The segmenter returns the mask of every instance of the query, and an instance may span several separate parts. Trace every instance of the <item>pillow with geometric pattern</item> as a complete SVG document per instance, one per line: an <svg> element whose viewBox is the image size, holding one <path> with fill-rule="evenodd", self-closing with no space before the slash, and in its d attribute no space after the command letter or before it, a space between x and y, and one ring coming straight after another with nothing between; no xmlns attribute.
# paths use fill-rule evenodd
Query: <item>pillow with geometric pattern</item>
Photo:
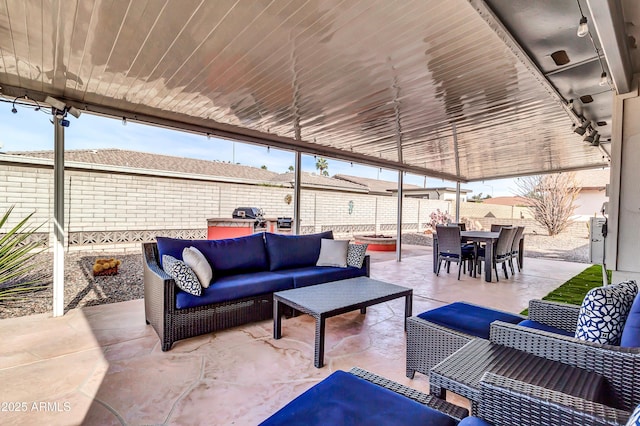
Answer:
<svg viewBox="0 0 640 426"><path fill-rule="evenodd" d="M614 345L619 345L624 325L634 300L638 292L636 281L628 281L591 289L586 295L580 308L575 337L582 340L603 344Z"/></svg>
<svg viewBox="0 0 640 426"><path fill-rule="evenodd" d="M163 255L162 262L164 271L173 278L177 286L182 290L188 293L196 296L200 296L202 292L202 287L196 275L191 268L182 261L168 255Z"/></svg>
<svg viewBox="0 0 640 426"><path fill-rule="evenodd" d="M640 405L638 405L633 412L629 418L625 426L640 426Z"/></svg>
<svg viewBox="0 0 640 426"><path fill-rule="evenodd" d="M368 247L368 244L349 244L347 254L347 265L353 267L361 269L366 255L366 251Z"/></svg>

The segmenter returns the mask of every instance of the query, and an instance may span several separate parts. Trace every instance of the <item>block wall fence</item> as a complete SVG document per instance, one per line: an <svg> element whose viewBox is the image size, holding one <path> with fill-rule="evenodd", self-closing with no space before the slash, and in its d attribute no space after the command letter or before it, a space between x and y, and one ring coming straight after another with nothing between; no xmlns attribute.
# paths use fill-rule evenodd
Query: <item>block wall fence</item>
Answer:
<svg viewBox="0 0 640 426"><path fill-rule="evenodd" d="M255 206L263 209L266 217L293 217L293 203L287 204L287 195L293 196L293 188L221 182L197 176L185 176L173 177L166 174L143 174L133 169L115 172L101 169L92 164L91 168L74 168L65 171L65 221L68 249L72 251L139 251L141 242L152 241L159 235L183 238L206 238L207 218L230 217L235 207ZM337 238L351 238L357 234L396 234L397 197L303 188L301 196L301 233L312 233L332 229ZM44 224L39 233L40 239L47 241L52 228L51 219L53 215L53 170L51 165L0 164L0 213L14 205L14 210L7 227L14 225L28 214L35 212L32 224ZM535 224L526 208L482 205L462 202L461 215L473 229L485 229L497 221L516 224L525 224L529 230L544 234L544 230ZM455 204L449 201L404 198L402 232L421 232L428 229L429 215L438 209L454 216ZM575 224L577 230L584 228L584 224Z"/></svg>

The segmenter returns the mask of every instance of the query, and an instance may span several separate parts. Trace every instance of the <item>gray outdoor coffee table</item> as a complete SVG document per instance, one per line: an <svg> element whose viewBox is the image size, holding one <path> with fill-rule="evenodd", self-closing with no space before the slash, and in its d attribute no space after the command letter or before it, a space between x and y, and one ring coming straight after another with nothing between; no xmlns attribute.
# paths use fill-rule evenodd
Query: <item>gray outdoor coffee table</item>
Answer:
<svg viewBox="0 0 640 426"><path fill-rule="evenodd" d="M323 367L324 357L324 347L325 319L358 309L364 314L367 307L401 297L405 297L405 318L412 315L412 289L371 279L365 276L283 291L274 293L274 339L281 339L281 317L283 313L282 305L284 304L314 317L316 321L314 365L318 368Z"/></svg>

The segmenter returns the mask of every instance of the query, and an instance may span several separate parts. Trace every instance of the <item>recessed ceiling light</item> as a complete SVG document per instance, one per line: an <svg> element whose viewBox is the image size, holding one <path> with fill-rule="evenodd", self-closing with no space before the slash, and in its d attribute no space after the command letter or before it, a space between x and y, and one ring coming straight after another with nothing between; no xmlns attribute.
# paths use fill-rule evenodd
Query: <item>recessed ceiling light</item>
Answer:
<svg viewBox="0 0 640 426"><path fill-rule="evenodd" d="M560 66L565 65L570 62L568 55L565 50L561 50L554 52L550 55L556 65Z"/></svg>
<svg viewBox="0 0 640 426"><path fill-rule="evenodd" d="M591 95L584 95L579 98L583 104L585 104L593 102L593 99Z"/></svg>

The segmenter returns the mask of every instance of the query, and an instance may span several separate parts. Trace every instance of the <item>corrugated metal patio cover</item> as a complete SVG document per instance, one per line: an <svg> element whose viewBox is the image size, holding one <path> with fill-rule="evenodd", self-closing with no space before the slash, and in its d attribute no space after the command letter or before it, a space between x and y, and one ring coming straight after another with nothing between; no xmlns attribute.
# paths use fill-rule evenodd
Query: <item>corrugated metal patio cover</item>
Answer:
<svg viewBox="0 0 640 426"><path fill-rule="evenodd" d="M53 95L88 110L166 120L192 128L210 128L212 133L225 132L327 155L341 149L344 158L369 162L463 181L607 165L599 150L584 143L571 129L572 121L548 87L495 28L491 16L481 13L483 3L469 0L435 0L201 1L189 0L73 1L9 0L0 3L0 84L5 95L19 96L15 89Z"/></svg>

